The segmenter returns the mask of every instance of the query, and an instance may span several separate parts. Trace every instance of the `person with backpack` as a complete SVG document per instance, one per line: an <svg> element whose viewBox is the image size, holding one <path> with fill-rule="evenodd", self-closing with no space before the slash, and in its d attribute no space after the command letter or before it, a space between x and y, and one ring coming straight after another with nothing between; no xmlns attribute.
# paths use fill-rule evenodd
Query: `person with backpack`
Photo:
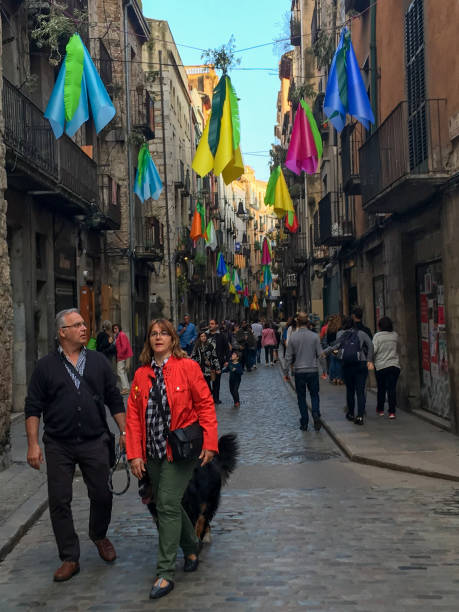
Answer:
<svg viewBox="0 0 459 612"><path fill-rule="evenodd" d="M368 368L373 369L373 357L374 351L372 341L365 332L354 327L354 323L351 317L343 317L342 328L337 334L336 342L327 348L322 354L326 355L331 353L338 358L342 366L343 376L346 387L347 405L347 411L346 418L358 425L363 425L364 419L366 398L365 393L365 385L368 374ZM355 396L357 396L357 416L354 415L355 409Z"/></svg>

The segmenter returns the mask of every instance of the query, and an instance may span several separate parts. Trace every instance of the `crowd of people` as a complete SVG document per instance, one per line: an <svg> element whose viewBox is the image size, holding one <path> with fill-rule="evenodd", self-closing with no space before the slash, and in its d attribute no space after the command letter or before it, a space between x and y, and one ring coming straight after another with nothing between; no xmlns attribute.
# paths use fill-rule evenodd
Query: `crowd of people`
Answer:
<svg viewBox="0 0 459 612"><path fill-rule="evenodd" d="M125 449L132 473L140 481L149 478L156 505L159 548L155 578L150 593L151 600L163 597L173 589L178 547L183 548L185 572L194 572L199 566L200 541L182 505L182 498L195 468L211 462L218 449L216 405L220 404L221 373L227 372L234 408L240 408L239 388L244 371L251 372L261 364L263 348L265 367L272 367L279 359L279 348L283 348L285 378L293 370L300 414L300 429L308 430L307 389L311 396L311 409L315 430L321 429L319 369L334 384L345 383L347 392L347 418L362 426L365 413L365 385L369 369L375 367L378 386L377 413L383 416L386 394L389 406L389 418L395 418L397 381L400 371L397 349L398 337L389 318L384 316L379 322L379 331L372 339L370 330L363 325L361 309L355 309L352 317L330 317L319 331L302 311L288 322L212 320L195 325L186 314L177 329L166 318L151 321L132 384L127 379L127 362L132 356L132 348L120 325L104 321L93 350L89 350L87 325L79 311L73 307L56 315L56 350L39 360L31 378L25 403L26 430L28 442L27 463L36 470L46 461L50 517L62 565L54 573L54 581L65 582L79 572L80 547L72 516L72 485L76 464L80 467L90 500L89 535L102 559L109 564L117 558L115 548L107 536L112 510L112 491L109 485L110 470L115 464L115 439L107 423L106 412L108 408L119 430L119 448ZM44 422L43 453L38 439L41 416ZM112 361L116 357L118 384ZM122 395L128 395L126 408ZM356 396L358 413L354 417Z"/></svg>
<svg viewBox="0 0 459 612"><path fill-rule="evenodd" d="M306 388L309 392L311 399L311 410L316 431L321 428L320 415L319 376L333 384L346 386L346 418L357 425L363 425L366 412L366 387L369 370L375 370L377 385L377 415L384 416L386 396L388 401L388 417L391 421L396 418L396 386L400 374L399 345L398 335L394 330L390 317L382 317L378 323L379 330L373 337L370 329L362 323L363 313L361 307L355 307L351 316L331 315L323 324L320 330L316 330L305 313L300 313L287 323L284 345L285 349L285 363L284 370L285 378L289 379L289 371L293 370L300 414L300 428L306 431L308 427L308 414L306 406Z"/></svg>

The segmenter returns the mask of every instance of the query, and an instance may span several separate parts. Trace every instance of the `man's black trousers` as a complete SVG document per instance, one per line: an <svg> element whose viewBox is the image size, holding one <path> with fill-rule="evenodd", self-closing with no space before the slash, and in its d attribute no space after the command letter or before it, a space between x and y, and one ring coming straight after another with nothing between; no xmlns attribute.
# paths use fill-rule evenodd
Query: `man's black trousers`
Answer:
<svg viewBox="0 0 459 612"><path fill-rule="evenodd" d="M220 400L220 392L221 374L219 374L215 373L215 378L213 382L212 383L212 393L214 401L216 402Z"/></svg>
<svg viewBox="0 0 459 612"><path fill-rule="evenodd" d="M72 487L76 464L79 464L83 479L87 487L90 501L89 536L92 541L103 539L106 535L111 518L112 502L112 495L108 488L109 462L108 433L95 439L78 442L69 442L50 438L45 434L43 438L45 449L47 469L49 509L52 525L58 548L60 559L64 561L78 561L80 553L79 540L74 528L71 506L72 498Z"/></svg>

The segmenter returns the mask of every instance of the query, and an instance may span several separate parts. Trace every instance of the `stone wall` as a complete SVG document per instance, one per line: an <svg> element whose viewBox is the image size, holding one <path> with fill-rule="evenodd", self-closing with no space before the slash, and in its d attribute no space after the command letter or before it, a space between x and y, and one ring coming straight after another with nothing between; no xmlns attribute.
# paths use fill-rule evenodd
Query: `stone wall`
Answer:
<svg viewBox="0 0 459 612"><path fill-rule="evenodd" d="M0 362L2 366L2 375L0 379L0 469L6 468L9 463L9 454L10 448L9 441L10 419L12 388L12 313L9 258L6 237L7 228L6 221L6 202L4 198L4 192L6 188L5 151L3 140L2 87L2 49L0 45ZM0 41L2 38L2 22L0 18Z"/></svg>

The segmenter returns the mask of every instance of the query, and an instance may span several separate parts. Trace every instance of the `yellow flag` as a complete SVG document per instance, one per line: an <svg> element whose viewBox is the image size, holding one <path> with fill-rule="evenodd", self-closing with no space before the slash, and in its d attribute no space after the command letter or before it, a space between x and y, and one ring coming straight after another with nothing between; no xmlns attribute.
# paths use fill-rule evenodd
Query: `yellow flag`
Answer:
<svg viewBox="0 0 459 612"><path fill-rule="evenodd" d="M244 167L241 152L239 146L235 151L233 148L233 136L230 101L229 86L228 81L226 84L226 93L221 122L220 136L215 158L213 157L208 144L208 136L211 114L209 117L195 155L192 165L193 170L201 176L205 176L213 169L216 175L222 174L225 184L229 184L241 176L244 171Z"/></svg>
<svg viewBox="0 0 459 612"><path fill-rule="evenodd" d="M274 212L279 219L284 218L288 212L294 212L293 204L290 196L288 190L286 182L284 176L282 172L280 172L275 188L275 195Z"/></svg>

